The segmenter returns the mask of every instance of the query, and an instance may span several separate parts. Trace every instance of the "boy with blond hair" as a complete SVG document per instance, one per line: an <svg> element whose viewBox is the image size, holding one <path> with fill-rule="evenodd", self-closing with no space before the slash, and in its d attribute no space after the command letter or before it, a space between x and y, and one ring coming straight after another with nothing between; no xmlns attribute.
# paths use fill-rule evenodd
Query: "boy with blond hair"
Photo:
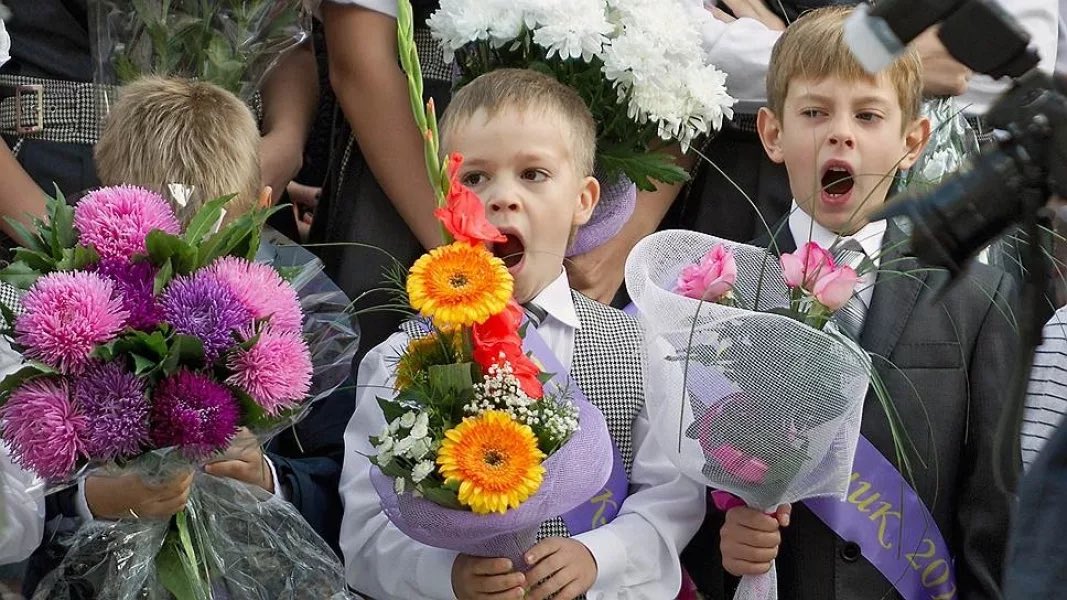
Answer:
<svg viewBox="0 0 1067 600"><path fill-rule="evenodd" d="M863 274L847 307L834 318L867 349L890 398L899 430L892 430L884 407L871 392L865 404L852 481L845 500L817 499L795 504L787 519L743 507L710 511L705 526L686 552L686 565L708 598L731 598L739 576L765 573L775 565L781 599L1000 598L999 581L1008 525L1009 495L994 482L994 435L1015 363L1015 335L1010 321L1010 280L1004 273L979 264L970 265L963 280L947 291L948 271L922 268L909 253L907 236L897 221L871 220L871 215L883 205L897 171L912 166L924 147L931 125L918 114L922 77L921 64L912 50L876 76L868 75L853 58L841 34L850 8L834 7L809 12L787 29L774 48L767 80L770 106L760 110L756 124L768 158L786 166L794 199L793 210L769 244L776 253L790 252L812 240L852 265L873 263L879 272ZM893 443L900 431L911 470L905 468Z"/></svg>
<svg viewBox="0 0 1067 600"><path fill-rule="evenodd" d="M225 221L235 220L269 197L269 189L260 185L259 134L250 109L233 94L207 82L150 76L123 86L119 101L114 105L95 151L99 177L105 185L129 184L151 189L168 198L183 222L187 222L205 202L221 196L236 194L225 206ZM337 490L341 466L343 428L355 404L350 381L346 381L332 395L317 402L305 419L271 439L263 446L246 430L240 430L228 451L202 468L207 474L239 480L289 502L336 552L342 508ZM45 542L31 558L23 588L30 596L42 577L58 565L64 552L61 541L86 521L136 518L167 519L185 507L194 475L189 471L162 483L148 484L135 473L118 476L87 476L75 488L48 496ZM303 266L319 259L275 231L266 230L256 260L268 260L278 266ZM305 286L322 302L313 307L333 319L344 311L343 293L321 272Z"/></svg>
<svg viewBox="0 0 1067 600"><path fill-rule="evenodd" d="M94 151L97 172L103 186L134 182L168 197L183 222L188 220L204 202L226 195L236 195L226 206L228 221L253 208L264 192L259 163L260 132L248 106L231 93L209 82L149 75L123 86L118 100L112 108Z"/></svg>
<svg viewBox="0 0 1067 600"><path fill-rule="evenodd" d="M570 600L583 595L589 599L674 598L682 584L678 552L695 532L704 514L703 488L679 475L650 435L642 377L643 337L636 319L570 291L562 260L574 230L587 222L599 196L599 184L591 175L596 133L590 112L574 91L556 80L532 71L503 69L480 76L455 94L441 124L443 151L465 157L457 177L484 202L487 217L508 239L491 247L515 276L514 299L527 307L531 323L584 394L605 415L629 493L612 521L593 529L570 528L572 520L555 517L541 524L538 543L526 552L524 565L512 564L508 558L479 558L421 544L405 536L384 514L370 480L369 437L381 431L385 421L376 398L392 390L392 364L417 332L409 326L370 351L359 366L357 407L345 433L346 454L340 489L345 506L341 540L348 582L355 589L379 600L516 598Z"/></svg>

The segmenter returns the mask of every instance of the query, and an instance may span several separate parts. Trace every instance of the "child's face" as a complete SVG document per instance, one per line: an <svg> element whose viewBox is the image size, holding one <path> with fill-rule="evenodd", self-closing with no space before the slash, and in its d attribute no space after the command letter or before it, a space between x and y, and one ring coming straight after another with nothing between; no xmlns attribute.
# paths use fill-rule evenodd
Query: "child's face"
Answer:
<svg viewBox="0 0 1067 600"><path fill-rule="evenodd" d="M818 80L799 78L791 80L782 115L775 115L767 109L761 109L757 125L767 154L774 162L786 164L791 190L799 206L826 228L843 235L854 233L868 222L870 214L883 204L897 170L909 168L920 155L929 133L930 124L924 117L904 126L901 106L895 89L885 76L871 80L845 81L835 76Z"/></svg>
<svg viewBox="0 0 1067 600"><path fill-rule="evenodd" d="M528 302L560 275L572 229L587 222L599 197L599 185L595 179L578 173L572 156L570 136L561 119L547 112L506 110L489 117L482 109L469 119L456 125L445 139L446 152L459 152L465 158L459 174L461 181L480 197L485 206L488 220L508 236L508 242L492 246L493 252L504 260L515 279L514 297L520 302Z"/></svg>

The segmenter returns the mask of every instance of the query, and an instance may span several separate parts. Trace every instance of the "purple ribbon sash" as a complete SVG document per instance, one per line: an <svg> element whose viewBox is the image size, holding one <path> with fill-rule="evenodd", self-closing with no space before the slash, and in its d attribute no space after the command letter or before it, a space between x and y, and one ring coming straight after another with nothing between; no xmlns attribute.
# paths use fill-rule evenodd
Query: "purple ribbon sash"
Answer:
<svg viewBox="0 0 1067 600"><path fill-rule="evenodd" d="M623 502L628 495L629 485L622 456L616 445L612 440L613 464L611 474L604 490L562 516L563 520L572 536L597 528L612 521L618 513ZM561 383L565 385L570 378L568 371L563 365L534 327L526 327L524 339L524 346L541 364L546 371L554 374L554 378L561 378ZM588 399L574 381L570 380L570 386L563 385L561 389L570 389L573 403L589 403Z"/></svg>
<svg viewBox="0 0 1067 600"><path fill-rule="evenodd" d="M821 498L808 499L803 502L814 514L843 539L858 544L864 557L881 572L905 600L953 600L958 598L954 563L948 547L928 509L897 469L861 434L858 442L849 489L845 499Z"/></svg>

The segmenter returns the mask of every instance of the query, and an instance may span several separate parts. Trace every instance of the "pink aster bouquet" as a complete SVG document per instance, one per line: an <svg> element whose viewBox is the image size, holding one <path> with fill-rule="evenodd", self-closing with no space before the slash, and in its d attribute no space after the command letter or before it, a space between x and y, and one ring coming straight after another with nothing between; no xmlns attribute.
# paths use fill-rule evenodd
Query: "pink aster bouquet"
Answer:
<svg viewBox="0 0 1067 600"><path fill-rule="evenodd" d="M298 421L313 401L334 391L347 374L355 344L352 333L319 318L329 304L321 293L302 294L272 265L254 261L266 212L251 213L216 232L227 197L207 203L184 229L163 197L141 188L124 186L95 189L71 209L61 198L50 203L47 222L38 221L33 232L22 230L28 246L16 250L15 261L0 277L25 291L19 306L0 306L11 329L4 332L28 363L0 383L0 437L9 446L14 462L59 487L87 474L102 476L134 472L149 482L195 468L230 448L242 427L263 440ZM343 577L328 548L286 502L268 502L244 484L198 473L187 507L170 523L141 521L91 522L79 532L64 563L41 587L49 597L67 597L70 585L92 582L97 598L127 598L166 591L178 598L209 598L223 591L228 598L279 597L293 582L259 575L260 570L299 568L303 589L344 591ZM272 549L266 561L249 565L247 556L263 555L262 548ZM309 281L300 268L286 270L286 275ZM123 556L137 556L135 564L127 565ZM342 293L332 305L344 307Z"/></svg>
<svg viewBox="0 0 1067 600"><path fill-rule="evenodd" d="M780 504L818 496L843 496L847 488L859 433L863 402L874 373L868 356L853 340L839 331L835 317L851 296L858 277L852 268L837 264L826 250L813 243L776 260L764 249L735 243L690 231L661 231L637 244L626 264L626 283L646 330L649 353L660 353L663 361L651 361L648 376L648 409L653 432L682 473L718 491L715 502L725 509L731 496L761 510L773 510ZM767 576L743 579L736 598L776 598L773 568Z"/></svg>

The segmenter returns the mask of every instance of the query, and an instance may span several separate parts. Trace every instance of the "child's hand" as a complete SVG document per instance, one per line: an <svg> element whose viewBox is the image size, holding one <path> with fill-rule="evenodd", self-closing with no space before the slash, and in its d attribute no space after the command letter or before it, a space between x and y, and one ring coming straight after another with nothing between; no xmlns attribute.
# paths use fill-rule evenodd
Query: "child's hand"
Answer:
<svg viewBox="0 0 1067 600"><path fill-rule="evenodd" d="M727 511L725 522L720 531L720 547L724 569L732 575L736 576L765 574L771 567L771 562L776 558L781 540L779 528L789 525L790 505L782 505L774 515L769 515L748 507L735 507Z"/></svg>
<svg viewBox="0 0 1067 600"><path fill-rule="evenodd" d="M510 598L519 599L524 597L523 586L526 580L521 573L513 572L511 560L504 558L483 558L460 554L453 563L452 572L452 588L458 600L479 600L484 599L501 600Z"/></svg>
<svg viewBox="0 0 1067 600"><path fill-rule="evenodd" d="M221 459L205 465L204 472L219 477L227 477L260 487L270 493L275 493L272 473L262 452L259 442L247 428L241 427Z"/></svg>
<svg viewBox="0 0 1067 600"><path fill-rule="evenodd" d="M146 484L136 473L120 476L88 476L84 484L86 503L94 517L115 520L125 518L167 519L185 508L193 478L193 471L179 473L169 480L157 485Z"/></svg>
<svg viewBox="0 0 1067 600"><path fill-rule="evenodd" d="M572 600L588 591L596 581L598 571L596 562L588 548L579 541L567 538L552 537L544 539L528 551L526 555L527 563L533 567L526 573L528 600L544 600L551 597L555 600Z"/></svg>

